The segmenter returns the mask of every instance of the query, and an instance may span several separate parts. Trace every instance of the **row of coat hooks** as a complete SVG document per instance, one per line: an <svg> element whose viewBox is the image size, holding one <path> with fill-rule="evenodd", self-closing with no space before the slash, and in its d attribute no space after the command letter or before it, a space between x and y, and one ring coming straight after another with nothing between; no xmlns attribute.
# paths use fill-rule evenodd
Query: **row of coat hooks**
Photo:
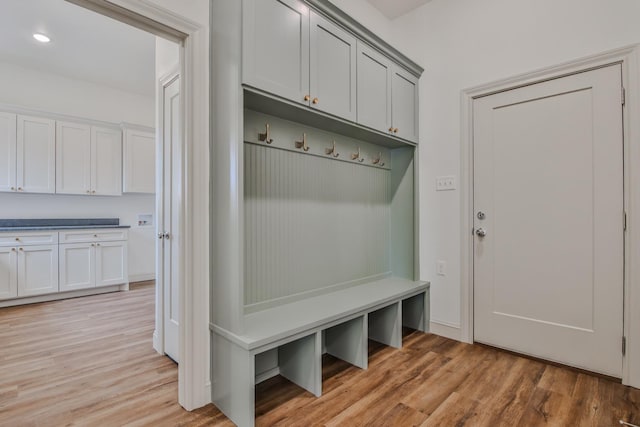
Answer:
<svg viewBox="0 0 640 427"><path fill-rule="evenodd" d="M265 133L259 133L258 136L259 141L269 144L273 143L270 133L270 123L265 123ZM310 148L307 142L307 138L306 133L303 133L302 140L298 141L294 141L294 147L308 153ZM334 141L333 139L331 147L324 149L326 155L335 158L339 158L340 154L337 152L335 139ZM366 159L362 156L359 145L356 152L351 153L351 160L362 164ZM382 168L385 164L382 160L382 154L380 151L377 157L372 159L371 163Z"/></svg>

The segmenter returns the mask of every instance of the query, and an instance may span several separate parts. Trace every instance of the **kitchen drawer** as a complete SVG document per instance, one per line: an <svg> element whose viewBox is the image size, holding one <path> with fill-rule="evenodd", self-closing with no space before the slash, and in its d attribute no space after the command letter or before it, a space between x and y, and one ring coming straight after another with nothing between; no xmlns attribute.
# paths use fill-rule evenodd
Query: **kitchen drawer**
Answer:
<svg viewBox="0 0 640 427"><path fill-rule="evenodd" d="M58 232L46 231L48 232L33 232L11 233L13 232L5 233L0 233L0 246L4 247L11 246L45 245L56 244L58 243Z"/></svg>
<svg viewBox="0 0 640 427"><path fill-rule="evenodd" d="M96 229L94 230L68 231L60 232L60 243L77 243L86 242L109 241L120 241L127 240L128 234L126 229Z"/></svg>

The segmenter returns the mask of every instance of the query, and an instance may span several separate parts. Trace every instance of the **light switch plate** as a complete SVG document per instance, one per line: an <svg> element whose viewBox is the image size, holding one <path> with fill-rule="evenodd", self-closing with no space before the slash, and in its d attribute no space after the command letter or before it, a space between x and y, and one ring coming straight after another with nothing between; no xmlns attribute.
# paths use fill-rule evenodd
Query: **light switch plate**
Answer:
<svg viewBox="0 0 640 427"><path fill-rule="evenodd" d="M445 276L446 274L446 262L444 261L438 260L436 263L436 273L441 276Z"/></svg>
<svg viewBox="0 0 640 427"><path fill-rule="evenodd" d="M456 177L454 176L440 176L436 178L436 191L444 191L455 190L456 188Z"/></svg>

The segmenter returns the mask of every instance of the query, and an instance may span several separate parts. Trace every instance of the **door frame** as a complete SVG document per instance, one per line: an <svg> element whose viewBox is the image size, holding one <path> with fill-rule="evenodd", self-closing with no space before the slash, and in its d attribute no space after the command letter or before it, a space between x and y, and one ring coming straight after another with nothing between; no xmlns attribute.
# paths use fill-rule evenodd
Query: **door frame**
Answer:
<svg viewBox="0 0 640 427"><path fill-rule="evenodd" d="M182 189L180 232L183 236L178 255L178 263L180 282L180 324L179 354L181 362L178 367L178 403L188 410L193 410L211 402L209 330L208 332L209 290L209 110L208 84L209 74L209 27L200 25L186 17L146 0L65 0L67 1L180 44L180 60L182 124L182 159L180 185Z"/></svg>
<svg viewBox="0 0 640 427"><path fill-rule="evenodd" d="M156 163L156 189L163 188L164 180L164 162L160 161L161 153L164 155L164 90L176 79L180 77L180 67L178 64L176 67L172 67L170 72L160 77L156 84ZM165 281L158 282L159 274L163 274L164 270L162 264L164 243L160 244L158 239L156 242L156 253L155 322L155 329L153 335L153 346L156 351L161 354L165 355L165 336L164 332L165 300ZM165 232L160 228L164 220L164 192L156 191L156 233ZM179 179L182 175L182 162L177 163L178 168L177 173L173 172ZM178 223L182 225L183 217L182 209L176 214L179 216ZM184 158L184 147L181 147L181 158Z"/></svg>
<svg viewBox="0 0 640 427"><path fill-rule="evenodd" d="M624 238L624 269L623 334L626 338L626 354L623 358L622 375L623 384L640 388L640 185L634 183L640 183L640 68L638 62L640 58L640 45L632 45L602 53L466 89L461 92L461 156L460 160L461 216L461 252L460 256L461 274L460 294L461 322L461 341L469 343L474 342L473 271L474 218L473 189L474 182L473 157L473 103L475 99L505 91L617 63L622 64L622 82L627 94L623 114L624 156L624 208L627 215L627 226Z"/></svg>

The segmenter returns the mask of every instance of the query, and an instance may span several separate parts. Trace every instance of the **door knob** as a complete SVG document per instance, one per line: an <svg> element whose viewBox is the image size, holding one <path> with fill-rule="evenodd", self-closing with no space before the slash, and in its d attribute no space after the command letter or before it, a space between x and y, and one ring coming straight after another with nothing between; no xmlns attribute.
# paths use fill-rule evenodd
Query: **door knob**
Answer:
<svg viewBox="0 0 640 427"><path fill-rule="evenodd" d="M476 234L480 237L485 237L487 233L485 229L483 228L479 228L476 230Z"/></svg>
<svg viewBox="0 0 640 427"><path fill-rule="evenodd" d="M158 239L163 239L164 237L164 233L160 232L162 233L158 233Z"/></svg>
<svg viewBox="0 0 640 427"><path fill-rule="evenodd" d="M165 232L164 235L164 239L168 239L170 238L170 234L167 232Z"/></svg>

